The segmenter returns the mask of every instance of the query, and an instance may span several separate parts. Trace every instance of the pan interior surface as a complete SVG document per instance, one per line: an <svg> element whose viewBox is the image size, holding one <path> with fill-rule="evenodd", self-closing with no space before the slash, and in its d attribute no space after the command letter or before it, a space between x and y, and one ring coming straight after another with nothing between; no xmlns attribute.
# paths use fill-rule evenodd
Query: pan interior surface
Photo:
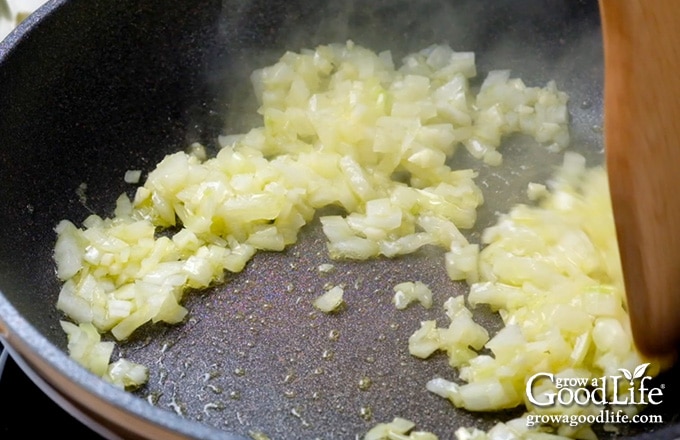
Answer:
<svg viewBox="0 0 680 440"><path fill-rule="evenodd" d="M29 24L0 56L0 139L4 139L0 157L4 183L0 236L0 291L25 319L59 349L67 349L55 305L59 287L52 258L56 224L63 218L78 224L90 214L111 215L118 195L135 191L123 178L127 170L151 171L164 156L201 141L215 155L218 134L240 133L259 122L248 76L254 70L274 62L285 52L349 40L376 51L391 50L395 60L432 44L448 44L456 51L475 51L480 80L492 69L509 69L528 84L543 85L551 79L570 96L573 148L586 157L590 166L602 164L602 52L596 1L496 1L452 0L351 2L257 1L202 0L193 2L73 1L54 2L53 9ZM363 262L331 261L318 222L305 227L298 243L281 253L259 253L242 272L219 286L187 295L188 318L180 326L146 326L119 350L121 355L151 367L149 383L135 394L167 412L167 417L183 417L244 436L261 433L273 438L354 438L378 423L401 417L417 421L417 428L451 439L459 426L489 427L521 412L478 414L454 410L449 402L426 391L425 383L436 375L455 379L444 355L423 361L408 355L407 340L424 319L440 319L444 300L467 292L466 286L449 281L438 252L427 250L402 258ZM515 204L527 202L524 189L529 182L544 181L563 160L562 153L552 153L524 139L511 139L503 147L505 164L502 170L470 161L467 165L478 168L486 191L477 226L468 235L473 238ZM424 281L435 293L433 308L395 309L391 288L402 281ZM323 314L310 304L329 285L344 285L346 307L337 314ZM499 329L499 318L487 310L475 310L476 318L490 329ZM669 397L660 411L670 420L678 405ZM676 395L672 372L662 378L668 396ZM321 274L318 267L329 262L335 266L333 273ZM630 426L632 436L654 427ZM58 368L73 368L65 360ZM113 390L111 400L123 393Z"/></svg>

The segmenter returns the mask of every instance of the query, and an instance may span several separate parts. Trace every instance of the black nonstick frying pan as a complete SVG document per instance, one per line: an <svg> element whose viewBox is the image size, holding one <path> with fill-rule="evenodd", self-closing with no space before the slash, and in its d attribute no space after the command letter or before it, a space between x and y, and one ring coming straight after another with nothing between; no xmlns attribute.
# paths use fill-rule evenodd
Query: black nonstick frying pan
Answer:
<svg viewBox="0 0 680 440"><path fill-rule="evenodd" d="M265 434L273 439L357 438L377 423L403 417L447 440L460 425L486 428L517 413L473 414L453 409L448 402L426 391L423 385L434 376L452 374L443 356L424 361L409 356L406 341L422 320L439 316L444 297L465 293L465 286L450 283L437 257L425 252L404 258L366 263L334 262L339 270L319 278L318 265L330 262L318 224L305 229L298 244L280 254L259 254L242 273L221 286L187 295L188 318L182 325L146 327L120 349L123 355L152 367L148 385L133 394L112 388L69 359L55 304L59 288L52 257L57 222L67 218L78 224L90 213L111 214L119 193L133 190L122 178L130 168L148 172L166 155L199 140L214 154L218 134L245 130L255 109L248 78L249 72L273 62L284 52L350 39L376 51L391 49L395 59L432 44L447 43L455 50L476 52L480 80L489 69L510 69L529 84L542 85L553 78L570 96L573 145L593 165L602 163L602 50L597 1L564 0L381 0L377 1L221 0L166 1L51 0L0 44L0 336L22 362L62 397L62 404L97 423L110 438L244 438ZM546 179L563 156L540 148L521 148L511 142L504 147L505 171L478 165L488 190L475 234L494 221L495 215L524 200L526 183ZM619 435L641 438L676 438L680 433L676 426L678 386L673 369L656 380L664 386L664 404L653 409L667 422L662 426L624 426ZM432 310L415 307L400 311L391 304L390 286L417 276L438 292ZM309 300L329 282L354 287L346 292L347 309L337 316L314 313ZM497 316L482 313L478 318L492 329L499 325Z"/></svg>

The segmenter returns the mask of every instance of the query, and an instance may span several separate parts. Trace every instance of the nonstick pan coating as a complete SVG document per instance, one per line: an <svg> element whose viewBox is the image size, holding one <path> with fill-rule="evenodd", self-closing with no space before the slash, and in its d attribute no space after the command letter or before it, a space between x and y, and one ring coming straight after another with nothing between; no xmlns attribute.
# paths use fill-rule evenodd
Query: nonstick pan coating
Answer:
<svg viewBox="0 0 680 440"><path fill-rule="evenodd" d="M199 140L214 154L217 134L242 132L256 121L248 76L252 70L274 62L284 52L348 39L377 51L392 50L394 59L433 44L448 43L456 51L476 51L480 79L491 69L508 69L531 85L542 85L553 78L570 96L574 148L586 156L590 165L602 164L602 51L597 2L565 0L493 1L261 1L197 0L193 2L64 0L49 2L3 43L0 55L0 160L3 184L0 212L0 320L24 351L36 355L53 371L126 412L190 437L211 438L265 434L272 438L356 438L378 423L402 416L446 440L460 426L486 427L517 413L475 414L454 410L448 402L425 391L425 383L434 376L455 378L443 355L424 362L408 355L407 339L423 319L442 319L441 307L447 296L464 294L466 288L448 281L439 254L428 250L406 258L365 263L330 261L317 223L304 230L299 243L281 254L259 253L243 272L220 287L187 295L188 320L181 325L146 327L120 349L122 355L151 366L150 383L134 395L111 389L69 360L55 305L59 288L52 259L56 223L66 218L78 223L92 212L110 216L119 193L135 189L122 181L126 169L150 171L163 156ZM470 166L479 167L486 198L477 228L469 233L473 238L501 212L524 200L523 189L529 181L544 181L563 157L516 138L503 147L506 166L496 170L468 160ZM434 308L397 311L391 302L391 287L400 281L426 281L435 293ZM310 305L327 283L345 285L346 308L337 314L324 315ZM677 409L673 371L658 380L665 385L665 405L653 409L672 425ZM498 317L480 309L477 318L491 328L499 328ZM628 426L621 434L639 435L652 427ZM337 267L334 273L320 275L318 265L331 262ZM673 427L649 435L674 439Z"/></svg>

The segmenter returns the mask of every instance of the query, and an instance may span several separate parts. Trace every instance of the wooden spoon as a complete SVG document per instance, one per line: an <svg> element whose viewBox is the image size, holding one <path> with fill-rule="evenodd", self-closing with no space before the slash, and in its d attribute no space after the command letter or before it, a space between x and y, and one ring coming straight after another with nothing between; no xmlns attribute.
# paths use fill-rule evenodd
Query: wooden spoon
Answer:
<svg viewBox="0 0 680 440"><path fill-rule="evenodd" d="M649 355L674 355L680 346L680 0L600 0L604 46L605 74L604 102L606 161L633 336L639 351Z"/></svg>

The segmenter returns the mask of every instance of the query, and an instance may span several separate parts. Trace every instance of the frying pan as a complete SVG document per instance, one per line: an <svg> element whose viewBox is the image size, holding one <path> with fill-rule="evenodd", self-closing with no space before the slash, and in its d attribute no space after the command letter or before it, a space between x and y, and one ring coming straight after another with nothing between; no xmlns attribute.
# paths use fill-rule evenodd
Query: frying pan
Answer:
<svg viewBox="0 0 680 440"><path fill-rule="evenodd" d="M110 216L119 193L135 191L123 178L127 169L151 170L164 156L199 141L215 154L218 134L242 132L257 121L248 79L251 70L273 63L284 52L350 39L375 51L392 50L394 59L436 43L449 43L454 50L476 51L480 79L491 69L510 69L529 84L542 85L551 79L570 94L573 146L593 165L602 164L602 52L597 1L551 0L442 0L408 1L196 0L189 2L158 0L51 0L0 44L0 174L2 178L0 221L0 333L3 343L55 400L110 438L251 438L261 432L272 438L360 438L370 427L398 416L416 421L418 430L430 431L447 440L460 425L486 428L519 412L473 414L453 409L448 402L424 390L426 381L436 376L455 378L443 355L424 361L409 356L406 341L422 319L440 319L442 302L449 296L465 294L465 286L448 281L438 254L426 250L405 258L364 263L337 261L335 272L320 277L318 265L330 262L317 222L304 229L299 243L281 253L256 255L244 272L207 291L191 292L184 301L191 313L182 325L144 327L115 353L150 366L149 384L133 394L110 387L69 359L55 304L59 289L52 258L56 224L63 218L78 223L93 212ZM512 205L523 202L527 182L546 180L563 158L523 139L509 139L503 150L506 167L487 167L460 155L460 166L478 167L486 198L476 229L466 232L473 239ZM665 387L664 404L653 409L667 421L663 426L622 425L619 435L640 438L676 438L680 433L675 421L679 410L673 369L656 380ZM434 308L412 307L399 312L391 302L391 286L418 278L435 291ZM316 312L310 304L327 283L346 285L346 308L333 316ZM498 317L479 309L477 319L492 329L499 327Z"/></svg>

